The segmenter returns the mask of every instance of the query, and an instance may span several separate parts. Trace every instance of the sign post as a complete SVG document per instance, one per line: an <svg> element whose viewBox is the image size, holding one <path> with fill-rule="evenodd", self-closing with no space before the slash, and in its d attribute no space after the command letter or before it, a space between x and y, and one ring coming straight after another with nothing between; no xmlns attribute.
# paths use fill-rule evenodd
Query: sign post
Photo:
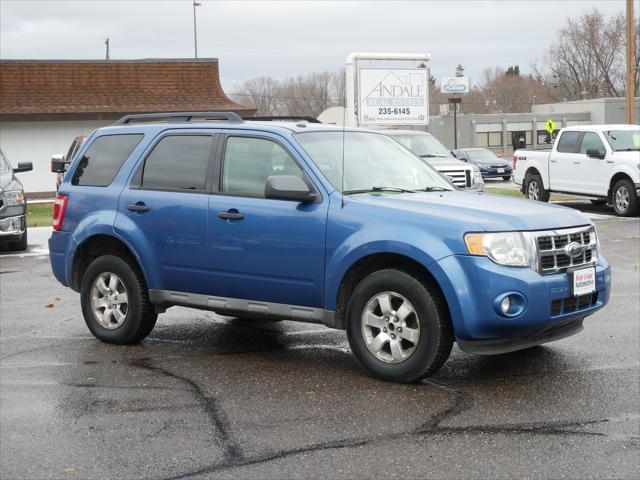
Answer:
<svg viewBox="0 0 640 480"><path fill-rule="evenodd" d="M441 93L453 94L453 97L449 97L448 102L453 105L454 119L454 148L458 149L457 126L457 112L458 108L457 104L461 103L462 99L456 95L461 94L465 94L469 92L469 79L466 77L442 77L441 82Z"/></svg>

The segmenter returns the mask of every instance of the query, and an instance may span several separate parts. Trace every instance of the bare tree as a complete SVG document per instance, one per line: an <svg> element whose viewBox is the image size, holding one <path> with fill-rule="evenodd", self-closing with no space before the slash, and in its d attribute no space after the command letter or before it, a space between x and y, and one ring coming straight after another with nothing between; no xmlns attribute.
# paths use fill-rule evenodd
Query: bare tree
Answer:
<svg viewBox="0 0 640 480"><path fill-rule="evenodd" d="M242 86L236 89L237 91L232 97L240 103L244 105L252 106L257 109L256 115L275 115L279 110L278 93L281 87L279 81L270 77L260 77L245 81Z"/></svg>
<svg viewBox="0 0 640 480"><path fill-rule="evenodd" d="M547 50L541 65L534 65L534 71L538 78L548 86L555 100L567 99L571 100L607 96L617 97L625 94L625 52L624 17L622 12L607 19L599 10L595 9L574 19L568 19L566 25L559 31L555 40ZM638 36L636 35L636 46L638 46ZM638 83L637 72L635 82Z"/></svg>

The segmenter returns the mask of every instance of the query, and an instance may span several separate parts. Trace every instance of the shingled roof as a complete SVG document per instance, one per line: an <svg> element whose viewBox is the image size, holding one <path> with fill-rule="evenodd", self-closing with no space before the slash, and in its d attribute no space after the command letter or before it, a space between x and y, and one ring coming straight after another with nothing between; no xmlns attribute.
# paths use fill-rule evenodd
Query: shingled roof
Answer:
<svg viewBox="0 0 640 480"><path fill-rule="evenodd" d="M108 119L131 113L193 111L231 111L244 115L252 115L256 110L236 104L223 93L219 78L219 68L217 59L146 59L136 60L0 60L0 120L97 118Z"/></svg>

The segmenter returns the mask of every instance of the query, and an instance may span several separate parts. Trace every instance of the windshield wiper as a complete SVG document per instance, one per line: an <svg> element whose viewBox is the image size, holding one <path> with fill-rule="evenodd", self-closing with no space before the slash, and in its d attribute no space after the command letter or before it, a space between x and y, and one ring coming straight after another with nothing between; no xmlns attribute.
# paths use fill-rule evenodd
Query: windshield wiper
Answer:
<svg viewBox="0 0 640 480"><path fill-rule="evenodd" d="M431 187L426 187L422 189L418 189L417 191L425 192L438 191L452 191L454 190L438 186L433 186Z"/></svg>
<svg viewBox="0 0 640 480"><path fill-rule="evenodd" d="M617 149L614 151L640 151L640 147L629 147L631 148Z"/></svg>
<svg viewBox="0 0 640 480"><path fill-rule="evenodd" d="M426 154L418 155L422 158L445 158L448 156L441 154L433 154L429 153L431 154Z"/></svg>
<svg viewBox="0 0 640 480"><path fill-rule="evenodd" d="M359 189L347 190L343 192L344 195L357 194L361 193L382 192L386 191L390 192L411 193L415 193L415 190L411 190L398 187L390 187L372 186L374 187Z"/></svg>

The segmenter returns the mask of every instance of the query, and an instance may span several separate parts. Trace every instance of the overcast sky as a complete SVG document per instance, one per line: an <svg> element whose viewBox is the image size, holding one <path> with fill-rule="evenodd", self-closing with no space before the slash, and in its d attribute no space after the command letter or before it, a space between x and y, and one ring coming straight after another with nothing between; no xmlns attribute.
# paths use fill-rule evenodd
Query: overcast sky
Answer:
<svg viewBox="0 0 640 480"><path fill-rule="evenodd" d="M344 66L344 59L351 51L428 52L432 55L431 70L436 77L452 75L457 64L463 64L472 82L478 81L484 67L518 64L527 73L532 62L541 58L545 49L568 18L596 7L608 15L624 11L625 0L484 1L338 2L319 1L235 1L199 0L202 5L197 8L199 56L219 58L223 86L229 94L246 79L264 75L279 78L316 71L336 70ZM193 57L193 17L192 0L100 1L92 0L62 1L0 0L0 56L4 59L86 59L105 58L105 37L110 36L112 59Z"/></svg>

